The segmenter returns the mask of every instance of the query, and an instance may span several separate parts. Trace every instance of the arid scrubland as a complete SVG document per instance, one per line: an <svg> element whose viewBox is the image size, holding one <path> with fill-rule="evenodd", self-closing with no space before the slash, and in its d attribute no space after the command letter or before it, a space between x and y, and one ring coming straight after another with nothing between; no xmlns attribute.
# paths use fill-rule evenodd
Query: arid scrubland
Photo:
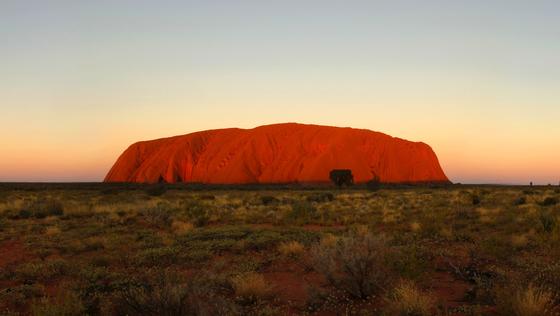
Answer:
<svg viewBox="0 0 560 316"><path fill-rule="evenodd" d="M558 315L560 308L560 189L553 187L487 187L453 186L440 188L418 187L375 190L189 190L156 186L140 189L102 189L45 188L29 190L5 188L0 189L0 314L17 315L424 315Z"/></svg>

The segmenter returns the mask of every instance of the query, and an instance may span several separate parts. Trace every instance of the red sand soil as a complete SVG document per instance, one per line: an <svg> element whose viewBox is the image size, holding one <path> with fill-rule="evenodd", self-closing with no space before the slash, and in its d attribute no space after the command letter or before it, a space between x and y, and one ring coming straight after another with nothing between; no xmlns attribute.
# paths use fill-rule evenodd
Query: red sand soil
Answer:
<svg viewBox="0 0 560 316"><path fill-rule="evenodd" d="M23 244L19 241L6 241L0 244L0 269L6 268L11 265L17 264L24 261L30 257L26 251Z"/></svg>
<svg viewBox="0 0 560 316"><path fill-rule="evenodd" d="M30 254L26 251L24 246L22 242L15 240L0 242L0 271L16 266L21 263L25 262L31 258ZM12 280L0 280L0 293L6 289L17 286L17 282ZM23 312L22 307L20 306L7 306L0 303L0 310L3 310L7 308L11 308L17 310L15 311Z"/></svg>
<svg viewBox="0 0 560 316"><path fill-rule="evenodd" d="M153 183L164 181L168 183L185 182L216 184L283 183L314 183L329 182L329 172L334 169L351 169L356 183L366 182L377 176L384 183L449 182L431 148L425 143L408 141L370 130L287 123L263 126L252 129L239 129L235 128L204 131L185 135L135 143L128 148L118 159L105 178L105 182L130 182Z"/></svg>

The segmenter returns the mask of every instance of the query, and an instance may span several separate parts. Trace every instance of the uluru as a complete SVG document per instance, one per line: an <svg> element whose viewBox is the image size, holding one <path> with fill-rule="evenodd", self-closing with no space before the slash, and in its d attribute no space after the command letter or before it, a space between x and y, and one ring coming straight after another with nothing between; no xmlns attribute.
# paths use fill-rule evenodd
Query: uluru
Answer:
<svg viewBox="0 0 560 316"><path fill-rule="evenodd" d="M125 182L148 183L164 182L171 183L181 182L215 184L262 184L285 183L318 183L329 182L329 172L336 169L350 169L356 183L367 182L375 178L384 183L449 183L433 150L426 143L409 141L370 130L290 123L261 126L251 129L230 128L202 131L179 136L137 142L123 152L106 176L105 182Z"/></svg>

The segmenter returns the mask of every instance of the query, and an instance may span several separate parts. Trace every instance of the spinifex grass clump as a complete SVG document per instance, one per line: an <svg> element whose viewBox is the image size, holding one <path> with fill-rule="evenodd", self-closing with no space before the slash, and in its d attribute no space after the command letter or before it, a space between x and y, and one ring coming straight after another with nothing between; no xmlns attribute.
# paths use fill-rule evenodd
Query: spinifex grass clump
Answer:
<svg viewBox="0 0 560 316"><path fill-rule="evenodd" d="M234 290L236 299L244 304L250 304L269 298L272 293L272 291L270 287L267 283L262 275L254 272L249 272L249 273L238 275L232 278L231 283Z"/></svg>
<svg viewBox="0 0 560 316"><path fill-rule="evenodd" d="M498 310L502 315L523 316L556 316L560 311L560 306L555 303L556 299L555 295L549 290L545 288L540 288L530 284L526 286L522 286L502 288L498 289L496 301Z"/></svg>
<svg viewBox="0 0 560 316"><path fill-rule="evenodd" d="M417 285L410 281L403 280L394 288L389 296L388 303L388 310L390 315L404 315L427 316L434 315L436 310L436 300L432 294L420 290Z"/></svg>

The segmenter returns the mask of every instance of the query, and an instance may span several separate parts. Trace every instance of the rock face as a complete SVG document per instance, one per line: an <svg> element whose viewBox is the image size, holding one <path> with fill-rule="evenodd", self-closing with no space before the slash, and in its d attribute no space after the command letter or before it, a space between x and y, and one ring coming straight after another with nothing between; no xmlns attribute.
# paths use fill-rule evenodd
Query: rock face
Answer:
<svg viewBox="0 0 560 316"><path fill-rule="evenodd" d="M203 131L185 135L140 142L131 145L118 159L105 178L105 182L140 182L145 183L166 182L170 183L185 182L216 184L282 183L314 183L329 182L329 172L334 169L351 169L356 183L366 182L377 176L381 182L390 183L449 182L441 167L435 154L429 146L420 142L412 142L368 130L287 123L262 126L252 129L240 129L234 128Z"/></svg>

